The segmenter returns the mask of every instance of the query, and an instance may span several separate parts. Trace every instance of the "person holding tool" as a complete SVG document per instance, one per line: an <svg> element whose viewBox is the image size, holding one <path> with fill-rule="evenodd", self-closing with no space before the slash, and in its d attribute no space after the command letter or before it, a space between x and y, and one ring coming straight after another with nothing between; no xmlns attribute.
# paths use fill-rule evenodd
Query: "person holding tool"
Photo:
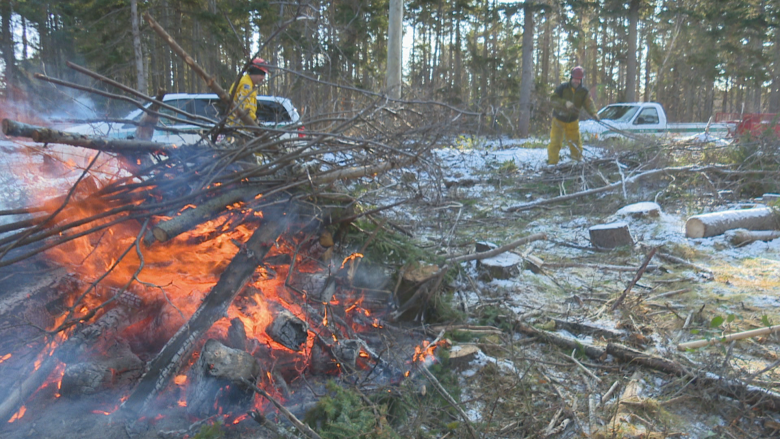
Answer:
<svg viewBox="0 0 780 439"><path fill-rule="evenodd" d="M571 70L570 80L557 86L551 96L553 107L552 127L548 147L548 164L553 165L558 163L563 139L565 138L570 150L572 158L577 161L581 161L583 148L579 128L579 113L583 107L596 121L600 121L595 105L589 94L588 89L581 85L584 77L584 70L580 65Z"/></svg>
<svg viewBox="0 0 780 439"><path fill-rule="evenodd" d="M238 82L237 89L234 99L236 106L242 110L254 121L256 121L257 101L257 86L263 82L268 71L265 62L262 58L255 58L245 73ZM235 111L230 114L227 124L231 126L243 125ZM230 89L229 94L233 94L233 91L236 85L234 84Z"/></svg>

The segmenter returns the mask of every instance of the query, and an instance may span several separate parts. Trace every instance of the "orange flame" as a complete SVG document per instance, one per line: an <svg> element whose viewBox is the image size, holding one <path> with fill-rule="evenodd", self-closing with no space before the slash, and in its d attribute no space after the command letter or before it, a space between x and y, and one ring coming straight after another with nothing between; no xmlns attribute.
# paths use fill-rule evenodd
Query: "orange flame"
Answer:
<svg viewBox="0 0 780 439"><path fill-rule="evenodd" d="M0 358L0 363L1 363L7 360L12 357L12 354L9 353Z"/></svg>
<svg viewBox="0 0 780 439"><path fill-rule="evenodd" d="M187 376L182 374L183 375L177 375L174 379L175 384L180 385L181 385L185 384L187 380Z"/></svg>
<svg viewBox="0 0 780 439"><path fill-rule="evenodd" d="M354 260L358 258L362 258L364 255L360 253L353 253L344 259L340 268L343 269L345 266L347 262Z"/></svg>
<svg viewBox="0 0 780 439"><path fill-rule="evenodd" d="M8 422L8 423L12 423L19 419L20 419L25 415L26 411L26 406L22 406L11 418Z"/></svg>

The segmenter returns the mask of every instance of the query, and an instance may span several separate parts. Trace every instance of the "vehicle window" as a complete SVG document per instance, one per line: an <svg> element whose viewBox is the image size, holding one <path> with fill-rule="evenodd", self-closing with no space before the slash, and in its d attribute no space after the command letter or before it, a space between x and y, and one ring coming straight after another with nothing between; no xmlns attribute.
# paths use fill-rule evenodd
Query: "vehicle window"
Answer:
<svg viewBox="0 0 780 439"><path fill-rule="evenodd" d="M219 110L217 107L218 100L208 99L195 99L191 101L191 108L185 110L192 114L209 118L215 120L219 120Z"/></svg>
<svg viewBox="0 0 780 439"><path fill-rule="evenodd" d="M642 110L637 118L634 123L635 125L650 124L659 124L659 118L658 113L656 108L649 107Z"/></svg>
<svg viewBox="0 0 780 439"><path fill-rule="evenodd" d="M274 101L268 101L258 100L257 105L256 117L258 122L273 123L291 122L291 118L285 107L281 103Z"/></svg>
<svg viewBox="0 0 780 439"><path fill-rule="evenodd" d="M630 121L638 109L638 106L626 105L611 105L604 108L598 113L601 120L604 119L622 122L626 122Z"/></svg>

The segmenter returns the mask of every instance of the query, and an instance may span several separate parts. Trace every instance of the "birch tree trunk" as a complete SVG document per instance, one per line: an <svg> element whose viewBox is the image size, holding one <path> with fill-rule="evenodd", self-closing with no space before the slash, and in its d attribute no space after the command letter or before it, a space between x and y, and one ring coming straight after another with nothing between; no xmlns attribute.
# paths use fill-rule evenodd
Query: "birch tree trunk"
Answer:
<svg viewBox="0 0 780 439"><path fill-rule="evenodd" d="M132 32L133 46L135 57L135 61L137 85L137 90L142 93L146 94L148 90L144 66L144 59L140 31L138 12L138 0L130 0L131 10L131 18Z"/></svg>
<svg viewBox="0 0 780 439"><path fill-rule="evenodd" d="M522 138L528 137L530 125L531 95L534 84L533 52L534 30L533 1L526 1L523 8L524 14L524 20L522 46L522 75L519 104L519 121L518 125L519 135Z"/></svg>

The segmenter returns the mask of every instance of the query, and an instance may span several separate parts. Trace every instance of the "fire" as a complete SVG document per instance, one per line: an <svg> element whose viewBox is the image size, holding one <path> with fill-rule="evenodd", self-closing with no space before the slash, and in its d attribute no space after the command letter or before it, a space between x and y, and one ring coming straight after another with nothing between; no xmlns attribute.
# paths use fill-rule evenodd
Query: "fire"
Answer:
<svg viewBox="0 0 780 439"><path fill-rule="evenodd" d="M364 255L360 253L352 253L352 254L346 257L343 261L340 268L343 269L346 265L349 262L358 258L362 258Z"/></svg>
<svg viewBox="0 0 780 439"><path fill-rule="evenodd" d="M1 363L7 360L13 356L11 355L13 354L9 353L1 357L0 358L0 363Z"/></svg>
<svg viewBox="0 0 780 439"><path fill-rule="evenodd" d="M413 362L418 362L423 363L429 360L435 360L434 352L438 344L431 344L427 341L423 341L422 346L415 346L415 353L413 357Z"/></svg>
<svg viewBox="0 0 780 439"><path fill-rule="evenodd" d="M19 419L20 419L25 415L26 411L26 406L22 406L10 419L7 423L12 423Z"/></svg>
<svg viewBox="0 0 780 439"><path fill-rule="evenodd" d="M174 379L175 384L176 384L180 386L186 383L187 379L187 376L182 374L183 375L177 375Z"/></svg>
<svg viewBox="0 0 780 439"><path fill-rule="evenodd" d="M111 415L113 413L109 412L100 410L92 410L92 413L97 414L99 414L107 416Z"/></svg>
<svg viewBox="0 0 780 439"><path fill-rule="evenodd" d="M239 423L241 421L248 418L248 415L246 414L242 414L233 421L232 424L235 425Z"/></svg>

